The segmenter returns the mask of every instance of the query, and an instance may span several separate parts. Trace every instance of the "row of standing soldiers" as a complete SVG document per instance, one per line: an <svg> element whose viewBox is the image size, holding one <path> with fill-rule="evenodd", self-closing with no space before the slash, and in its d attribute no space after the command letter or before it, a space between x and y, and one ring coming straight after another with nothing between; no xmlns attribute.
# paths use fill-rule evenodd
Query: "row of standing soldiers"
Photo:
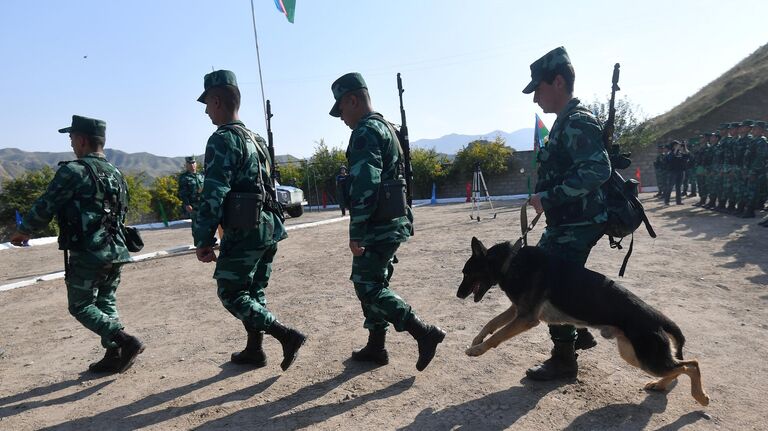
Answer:
<svg viewBox="0 0 768 431"><path fill-rule="evenodd" d="M660 196L668 203L672 188L677 188L676 199L679 205L683 195L696 196L697 192L700 200L692 205L715 210L745 218L754 218L757 211L762 210L768 196L768 186L766 173L768 169L768 140L765 136L766 121L745 120L741 122L724 123L719 126L718 131L702 134L700 138L690 138L687 143L674 141L671 145L659 146L659 153L654 164ZM768 223L768 217L760 222L762 226ZM691 193L687 194L689 183Z"/></svg>

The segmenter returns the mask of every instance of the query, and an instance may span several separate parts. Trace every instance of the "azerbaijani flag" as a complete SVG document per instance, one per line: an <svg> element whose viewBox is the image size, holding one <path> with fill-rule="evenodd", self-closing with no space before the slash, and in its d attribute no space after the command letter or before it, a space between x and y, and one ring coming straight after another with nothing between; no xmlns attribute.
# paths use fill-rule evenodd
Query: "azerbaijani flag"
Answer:
<svg viewBox="0 0 768 431"><path fill-rule="evenodd" d="M540 149L544 142L544 140L548 135L549 132L543 122L537 114L535 114L535 118L534 139L534 152L536 152Z"/></svg>
<svg viewBox="0 0 768 431"><path fill-rule="evenodd" d="M286 15L287 19L290 23L294 23L295 8L296 0L274 0L276 6L278 10L282 13Z"/></svg>
<svg viewBox="0 0 768 431"><path fill-rule="evenodd" d="M531 169L528 175L527 182L529 199L532 194L531 173L536 170L537 158L537 154L541 147L544 145L545 139L548 136L549 132L543 122L537 114L535 114L534 140L533 147L533 155L531 165Z"/></svg>

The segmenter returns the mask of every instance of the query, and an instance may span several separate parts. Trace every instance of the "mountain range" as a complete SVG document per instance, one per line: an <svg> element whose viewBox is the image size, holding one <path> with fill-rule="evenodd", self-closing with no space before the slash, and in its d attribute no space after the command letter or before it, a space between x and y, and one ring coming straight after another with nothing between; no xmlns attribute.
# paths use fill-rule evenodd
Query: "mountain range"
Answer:
<svg viewBox="0 0 768 431"><path fill-rule="evenodd" d="M532 140L533 128L519 130L511 133L498 130L481 135L469 135L451 134L435 139L420 139L410 143L414 147L429 149L433 148L439 153L450 155L457 153L461 148L474 140L483 139L492 140L497 136L504 138L508 146L518 150L530 149ZM174 157L157 156L146 152L134 153L127 153L116 149L106 148L105 152L108 159L126 173L133 173L144 172L151 178L179 172L184 168L184 156ZM73 152L29 152L14 148L0 149L0 179L15 178L27 171L39 169L45 166L55 167L59 161L73 160L74 156ZM276 155L277 163L282 164L300 161L300 159L291 155Z"/></svg>

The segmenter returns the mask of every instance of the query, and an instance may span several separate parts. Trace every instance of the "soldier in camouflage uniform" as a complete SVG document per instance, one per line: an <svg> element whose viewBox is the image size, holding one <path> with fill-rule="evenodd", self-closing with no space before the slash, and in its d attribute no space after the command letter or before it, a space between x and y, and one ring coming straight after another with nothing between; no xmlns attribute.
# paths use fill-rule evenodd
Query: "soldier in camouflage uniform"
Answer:
<svg viewBox="0 0 768 431"><path fill-rule="evenodd" d="M755 218L755 210L762 208L762 203L765 199L766 189L766 164L768 161L768 140L764 135L766 125L766 121L756 121L752 130L752 134L753 138L746 151L744 159L745 161L744 172L746 179L744 199L745 197L745 206L744 211L741 216L744 218Z"/></svg>
<svg viewBox="0 0 768 431"><path fill-rule="evenodd" d="M611 175L611 165L602 141L602 126L592 113L573 94L575 74L566 50L559 46L530 65L532 81L522 90L525 95L535 91L533 101L539 105L545 113L556 113L557 117L549 135L549 141L538 153L538 177L535 192L530 201L537 213L544 212L547 225L538 246L553 254L583 266L592 248L603 235L608 216L605 199L600 187ZM579 334L579 341L575 327L568 325L550 325L549 330L554 345L551 358L525 372L530 379L547 380L576 377L578 370L575 351L578 343L580 348L589 348L595 345L594 339L585 331Z"/></svg>
<svg viewBox="0 0 768 431"><path fill-rule="evenodd" d="M337 79L331 87L335 102L329 115L341 118L352 131L346 153L349 169L349 177L344 183L344 200L348 205L350 215L349 234L349 247L353 256L351 280L361 304L365 318L364 326L369 332L367 345L352 353L352 360L387 365L388 353L385 347L385 338L388 325L392 324L397 332L406 331L417 341L419 355L416 365L417 370L423 371L433 358L437 347L444 340L445 332L439 328L422 322L407 303L389 287L396 259L395 254L401 243L406 242L413 233L413 216L410 208L405 208L406 216L392 219L382 219L378 217L378 198L381 183L402 177L403 156L399 141L392 128L381 115L373 110L366 83L360 73L348 73Z"/></svg>
<svg viewBox="0 0 768 431"><path fill-rule="evenodd" d="M178 181L178 197L182 203L182 213L191 218L194 225L201 197L204 180L204 176L197 172L197 163L194 157L186 157L185 162L186 171L179 176Z"/></svg>
<svg viewBox="0 0 768 431"><path fill-rule="evenodd" d="M712 158L709 167L707 175L709 194L709 202L704 207L708 209L715 209L719 203L717 203L722 187L722 174L723 152L723 143L727 138L728 123L722 123L719 127L719 131L715 132L710 138L711 152Z"/></svg>
<svg viewBox="0 0 768 431"><path fill-rule="evenodd" d="M146 347L139 339L126 333L118 315L115 293L121 279L121 266L131 260L125 241L124 220L128 202L127 185L120 171L107 161L104 152L106 123L100 120L74 115L71 126L58 131L69 134L72 148L78 160L60 163L60 167L43 195L35 201L16 232L11 236L11 242L16 245L28 240L33 232L47 226L55 215L60 226L59 247L65 254L65 280L70 313L84 326L99 335L106 353L103 359L88 366L91 372L125 372Z"/></svg>
<svg viewBox="0 0 768 431"><path fill-rule="evenodd" d="M664 186L666 183L666 179L664 167L665 157L665 146L662 144L657 144L657 154L656 158L653 163L654 170L656 179L657 189L658 189L657 194L653 197L663 198L664 194Z"/></svg>
<svg viewBox="0 0 768 431"><path fill-rule="evenodd" d="M720 201L716 210L722 212L730 212L735 211L736 204L734 191L735 181L735 174L734 165L735 155L734 151L736 143L739 140L738 131L740 123L734 122L729 124L728 132L730 137L724 141L723 152L722 188L720 195Z"/></svg>
<svg viewBox="0 0 768 431"><path fill-rule="evenodd" d="M736 208L732 213L740 216L744 212L746 201L746 172L744 168L745 164L745 155L753 138L750 132L754 123L754 120L744 120L739 127L739 138L734 147L734 174L733 199L736 203Z"/></svg>
<svg viewBox="0 0 768 431"><path fill-rule="evenodd" d="M264 331L281 342L283 353L282 370L286 370L293 362L306 337L298 331L281 324L267 308L265 292L270 278L272 263L277 250L277 243L287 237L275 192L270 179L271 162L264 139L248 130L239 119L240 94L234 73L227 70L218 70L204 76L204 93L197 100L206 105L206 112L218 129L208 139L205 155L205 177L201 202L196 220L192 228L197 257L202 262L217 261L213 278L217 280L217 294L225 308L243 323L248 336L245 350L231 355L232 363L247 364L258 368L266 365L266 356L262 347ZM233 221L236 205L224 205L232 199L244 198L241 208L247 206L246 198L264 203L243 216L249 227L240 227L239 222ZM215 229L223 219L224 232L218 258L213 250Z"/></svg>
<svg viewBox="0 0 768 431"><path fill-rule="evenodd" d="M694 160L694 173L698 187L699 201L693 204L693 206L701 206L705 204L708 195L708 191L706 177L706 169L710 162L710 151L709 138L711 134L710 132L701 134L699 144L692 151L692 156Z"/></svg>
<svg viewBox="0 0 768 431"><path fill-rule="evenodd" d="M689 153L688 165L687 163L684 179L684 183L682 192L682 196L693 197L697 196L698 187L696 173L696 167L697 161L695 157L699 146L699 137L691 137L684 143L685 149L686 147ZM688 187L690 185L690 193Z"/></svg>

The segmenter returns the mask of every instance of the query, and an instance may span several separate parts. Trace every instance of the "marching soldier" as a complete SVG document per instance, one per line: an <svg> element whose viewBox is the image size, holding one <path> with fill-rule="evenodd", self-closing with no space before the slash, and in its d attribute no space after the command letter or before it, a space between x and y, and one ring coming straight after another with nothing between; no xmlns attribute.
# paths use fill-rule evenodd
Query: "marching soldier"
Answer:
<svg viewBox="0 0 768 431"><path fill-rule="evenodd" d="M263 368L267 362L262 346L264 331L281 342L283 352L282 371L288 370L306 339L302 333L280 323L266 307L266 289L270 278L272 263L278 248L277 243L287 237L275 191L270 180L271 162L264 139L247 129L239 118L240 94L234 72L219 69L204 76L204 91L197 101L206 104L206 113L218 128L208 140L205 155L205 177L201 202L196 221L193 225L193 234L197 257L202 262L217 262L213 277L217 280L217 294L225 308L241 321L247 333L247 344L244 350L231 356L232 362ZM221 218L224 231L218 258L213 248L215 241L214 234Z"/></svg>
<svg viewBox="0 0 768 431"><path fill-rule="evenodd" d="M424 370L434 357L438 344L442 342L446 334L440 327L425 324L402 298L388 287L397 260L395 254L401 243L406 242L413 233L413 214L406 204L392 212L403 215L392 218L382 215L390 208L385 208L375 199L383 182L402 178L404 161L400 143L390 124L378 113L374 111L365 81L359 73L348 73L337 79L331 87L335 102L329 114L342 120L352 131L346 155L350 172L344 186L343 200L350 212L349 247L352 254L352 281L365 317L364 326L369 332L367 345L352 353L352 360L370 362L382 365L388 364L388 353L385 347L385 339L388 326L392 324L397 332L406 331L418 342L418 359L416 365L418 371Z"/></svg>
<svg viewBox="0 0 768 431"><path fill-rule="evenodd" d="M104 358L88 367L91 372L123 372L130 368L138 355L144 351L145 346L139 339L126 333L118 315L115 293L120 282L122 265L131 260L126 244L124 226L128 200L127 185L120 171L106 160L104 153L106 122L73 114L71 126L59 130L60 133L68 133L77 161L62 162L44 194L36 200L11 240L15 246L30 238L32 232L47 226L55 215L60 227L59 248L65 251L65 281L70 312L81 324L101 337L101 344L106 350Z"/></svg>

